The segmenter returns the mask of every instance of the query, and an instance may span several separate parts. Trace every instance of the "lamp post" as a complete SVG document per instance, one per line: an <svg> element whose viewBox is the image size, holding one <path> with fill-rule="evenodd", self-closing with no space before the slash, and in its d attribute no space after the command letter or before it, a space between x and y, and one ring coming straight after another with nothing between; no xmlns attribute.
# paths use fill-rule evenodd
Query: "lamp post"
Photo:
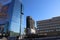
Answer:
<svg viewBox="0 0 60 40"><path fill-rule="evenodd" d="M21 8L20 13L20 30L19 39L21 39L21 32L22 20L23 13L22 2L20 5L20 10Z"/></svg>
<svg viewBox="0 0 60 40"><path fill-rule="evenodd" d="M21 40L22 38L21 33L22 21L23 12L23 8L22 1L20 0L20 26L19 35L18 35L16 40Z"/></svg>

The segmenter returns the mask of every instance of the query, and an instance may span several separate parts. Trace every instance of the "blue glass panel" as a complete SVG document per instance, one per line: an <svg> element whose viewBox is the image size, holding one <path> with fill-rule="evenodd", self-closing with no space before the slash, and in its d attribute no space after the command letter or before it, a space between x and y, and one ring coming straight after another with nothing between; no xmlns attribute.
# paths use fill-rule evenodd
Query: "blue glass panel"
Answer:
<svg viewBox="0 0 60 40"><path fill-rule="evenodd" d="M15 0L0 0L0 24L4 24L4 31L5 31L10 28L10 26L6 27L8 26L5 24L10 23L7 25L10 25L12 17L14 5Z"/></svg>

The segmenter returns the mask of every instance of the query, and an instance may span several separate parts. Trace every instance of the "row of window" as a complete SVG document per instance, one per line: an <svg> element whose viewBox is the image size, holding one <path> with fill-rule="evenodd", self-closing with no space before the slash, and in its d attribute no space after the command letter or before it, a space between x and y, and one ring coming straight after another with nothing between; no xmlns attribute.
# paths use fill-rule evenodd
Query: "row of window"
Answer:
<svg viewBox="0 0 60 40"><path fill-rule="evenodd" d="M60 26L60 24L56 24L58 23L54 24L41 24L43 25L39 24L38 23L37 27L41 27L50 26Z"/></svg>
<svg viewBox="0 0 60 40"><path fill-rule="evenodd" d="M57 30L40 30L40 32L49 32L60 31L60 29L55 29Z"/></svg>
<svg viewBox="0 0 60 40"><path fill-rule="evenodd" d="M56 23L60 22L60 20L53 20L51 21L37 21L37 24L49 24Z"/></svg>
<svg viewBox="0 0 60 40"><path fill-rule="evenodd" d="M40 29L47 28L60 28L60 25L55 25L57 26L39 26L36 28L42 28Z"/></svg>
<svg viewBox="0 0 60 40"><path fill-rule="evenodd" d="M47 29L59 29L60 27L60 26L55 26L57 27L40 27L36 29L42 29L40 30Z"/></svg>

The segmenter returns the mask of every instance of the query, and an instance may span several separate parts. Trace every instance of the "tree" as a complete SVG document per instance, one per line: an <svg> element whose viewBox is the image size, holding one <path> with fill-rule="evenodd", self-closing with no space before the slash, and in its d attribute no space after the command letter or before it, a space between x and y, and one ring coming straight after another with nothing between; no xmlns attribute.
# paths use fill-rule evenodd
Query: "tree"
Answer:
<svg viewBox="0 0 60 40"><path fill-rule="evenodd" d="M26 28L24 28L24 32L26 35Z"/></svg>

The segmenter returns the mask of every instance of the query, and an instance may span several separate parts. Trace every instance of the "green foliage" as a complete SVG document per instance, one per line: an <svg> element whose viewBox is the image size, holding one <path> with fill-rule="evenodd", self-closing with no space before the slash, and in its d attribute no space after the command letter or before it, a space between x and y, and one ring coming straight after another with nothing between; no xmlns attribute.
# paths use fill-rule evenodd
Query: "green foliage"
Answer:
<svg viewBox="0 0 60 40"><path fill-rule="evenodd" d="M12 37L17 36L19 35L19 33L11 31L10 32L10 36L14 36Z"/></svg>
<svg viewBox="0 0 60 40"><path fill-rule="evenodd" d="M24 33L26 33L26 28L24 28Z"/></svg>

